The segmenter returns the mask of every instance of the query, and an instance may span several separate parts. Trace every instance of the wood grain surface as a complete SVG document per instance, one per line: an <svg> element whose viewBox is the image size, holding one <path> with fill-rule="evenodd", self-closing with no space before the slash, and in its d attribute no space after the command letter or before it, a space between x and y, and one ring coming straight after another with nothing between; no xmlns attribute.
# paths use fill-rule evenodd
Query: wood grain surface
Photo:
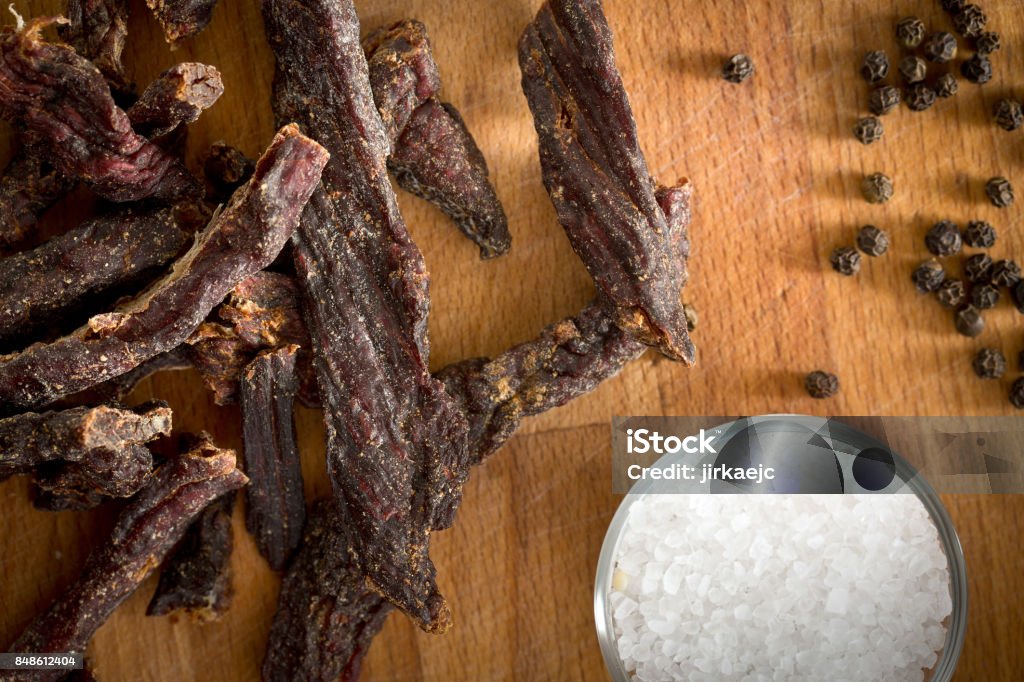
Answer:
<svg viewBox="0 0 1024 682"><path fill-rule="evenodd" d="M925 255L921 236L937 219L988 219L1000 232L995 254L1024 260L1024 130L1006 134L989 120L993 103L1009 93L1024 96L1024 2L980 0L1003 41L992 83L980 88L962 81L959 94L921 114L902 108L885 118L884 140L867 148L854 140L850 129L866 107L868 89L856 72L864 50L881 47L896 55L892 26L902 15L917 14L931 27L952 29L934 0L896 2L607 0L619 63L652 174L666 182L688 176L696 187L691 281L683 297L699 309L698 365L690 370L649 353L592 394L528 422L498 456L473 473L454 529L436 535L432 546L441 588L451 602L456 624L446 636L425 635L403 617L393 614L375 643L364 668L364 680L606 680L592 621L592 580L600 543L619 499L610 493L610 416L631 414L1014 414L1006 395L1024 345L1019 315L1006 302L988 316L986 333L973 341L953 334L950 314L914 292L908 274ZM514 243L509 255L486 263L438 210L400 191L400 206L432 272L431 364L434 369L468 356L493 355L578 309L593 295L589 278L567 243L540 181L535 133L520 87L515 45L540 0L363 0L357 3L365 31L409 15L427 23L443 79L443 97L458 106L490 164L496 188L508 212ZM89 651L103 681L256 680L279 585L243 528L240 507L235 513L234 605L220 622L202 625L185 618L147 618L143 613L156 582L151 578L100 630ZM273 64L255 0L221 0L208 31L171 52L141 1L132 1L127 72L141 86L175 61L198 60L217 66L225 76L226 94L189 130L189 162L220 138L256 156L274 134L269 98ZM971 615L957 681L1024 680L1023 496L945 496L967 556ZM110 530L112 511L54 514L32 510L25 481L17 477L0 485L5 530L0 537L0 641L8 642L76 576L89 549ZM158 396L171 402L178 430L207 429L222 446L241 447L238 409L215 407L192 371L161 374L137 388L132 402ZM869 222L889 230L894 245L887 256L866 260L858 277L843 278L830 270L827 256ZM298 421L308 497L327 494L320 413L300 409ZM981 381L970 372L971 355L982 346L1000 347L1011 359L1011 371L1000 381ZM829 402L814 402L802 392L802 375L817 367L839 373L842 392ZM878 170L895 178L895 198L884 206L868 205L858 194L861 175ZM1018 204L997 211L984 198L984 181L999 173L1018 184ZM724 57L742 51L752 56L758 71L743 85L729 85L718 76ZM81 196L50 213L46 230L61 230L82 215ZM15 2L26 17L61 10L58 0ZM0 154L6 159L10 128L2 128Z"/></svg>

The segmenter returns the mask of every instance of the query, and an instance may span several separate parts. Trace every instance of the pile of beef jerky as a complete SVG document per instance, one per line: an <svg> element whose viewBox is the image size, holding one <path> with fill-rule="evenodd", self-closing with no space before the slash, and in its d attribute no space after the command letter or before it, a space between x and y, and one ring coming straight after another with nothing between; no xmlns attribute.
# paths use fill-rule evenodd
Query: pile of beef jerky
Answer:
<svg viewBox="0 0 1024 682"><path fill-rule="evenodd" d="M162 572L148 614L182 610L213 619L231 603L228 567L235 490L244 489L247 527L270 566L285 573L262 672L265 680L355 680L368 646L393 608L403 611L428 632L444 632L453 620L429 555L430 535L452 525L469 472L501 447L523 420L589 391L652 346L671 359L694 362L680 295L687 278L691 187L659 187L649 176L599 0L548 0L524 32L518 47L523 86L539 139L543 179L563 228L596 284L596 298L579 312L494 358L471 358L429 373L429 275L398 209L391 181L440 207L488 259L508 252L512 239L482 155L454 106L439 99L440 80L424 24L410 19L372 32L363 41L352 0L261 0L267 36L276 58L273 106L281 130L255 163L225 143L216 143L205 158L203 183L179 156L186 127L224 91L215 67L191 63L175 64L138 95L120 63L128 26L126 0L68 0L67 18L37 18L0 31L0 114L15 126L21 146L0 178L0 244L14 251L0 265L0 388L0 476L31 475L37 507L84 510L115 498L127 498L109 540L93 550L79 579L8 648L14 652L82 652L101 623L161 564ZM156 458L146 444L171 432L172 411L160 402L129 408L119 404L139 381L157 371L196 367L218 404L239 402L243 417L244 467L205 435L180 434L178 456ZM315 501L307 513L293 423L294 400L323 409L333 498ZM81 183L105 201L99 215L34 249L17 251L42 213ZM173 44L207 25L215 0L146 0ZM62 671L0 672L0 679L62 679ZM60 39L43 37L55 25Z"/></svg>

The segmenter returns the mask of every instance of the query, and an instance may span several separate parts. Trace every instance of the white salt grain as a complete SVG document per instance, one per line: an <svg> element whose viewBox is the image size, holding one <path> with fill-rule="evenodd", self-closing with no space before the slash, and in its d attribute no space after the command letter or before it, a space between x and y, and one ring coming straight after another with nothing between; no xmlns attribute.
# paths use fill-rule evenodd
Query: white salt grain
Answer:
<svg viewBox="0 0 1024 682"><path fill-rule="evenodd" d="M947 634L943 621L952 613L948 564L932 520L916 495L775 495L648 495L632 504L615 560L618 570L611 594L614 632L623 664L637 682L672 680L728 682L735 680L794 681L921 680L923 671L935 665Z"/></svg>

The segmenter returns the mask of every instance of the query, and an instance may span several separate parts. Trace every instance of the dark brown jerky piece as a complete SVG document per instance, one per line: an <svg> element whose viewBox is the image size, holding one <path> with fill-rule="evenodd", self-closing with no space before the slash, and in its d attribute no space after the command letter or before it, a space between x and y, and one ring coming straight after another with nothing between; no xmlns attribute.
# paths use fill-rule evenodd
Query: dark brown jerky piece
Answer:
<svg viewBox="0 0 1024 682"><path fill-rule="evenodd" d="M486 162L455 107L437 100L440 80L424 25L417 20L404 20L374 32L362 42L367 56L370 82L375 102L393 148L387 165L402 188L435 204L453 219L463 233L479 246L484 259L507 252L511 241L504 212L489 179Z"/></svg>
<svg viewBox="0 0 1024 682"><path fill-rule="evenodd" d="M0 33L0 87L5 92L0 101L0 115L25 128L36 140L40 154L62 174L84 180L99 195L112 201L125 202L151 197L168 200L199 193L199 184L180 161L133 131L127 115L114 102L107 82L93 64L66 45L46 42L40 35L44 27L64 20L44 17L14 29L6 28Z"/></svg>
<svg viewBox="0 0 1024 682"><path fill-rule="evenodd" d="M151 139L168 134L178 127L196 121L203 111L212 106L223 93L224 87L219 71L214 67L192 62L184 62L163 71L144 91L137 102L131 106L127 113L133 127L139 133Z"/></svg>
<svg viewBox="0 0 1024 682"><path fill-rule="evenodd" d="M353 682L358 679L362 660L393 607L382 596L368 589L359 564L353 557L354 549L347 522L331 500L320 500L313 505L300 550L285 574L262 668L262 681L267 682L338 682Z"/></svg>
<svg viewBox="0 0 1024 682"><path fill-rule="evenodd" d="M519 50L522 82L540 140L540 155L544 182L566 234L605 298L617 325L671 357L691 364L695 357L680 299L680 269L674 260L663 215L655 201L654 187L639 144L633 116L615 62L610 31L597 0L560 0L545 3L520 39Z"/></svg>
<svg viewBox="0 0 1024 682"><path fill-rule="evenodd" d="M222 202L239 186L251 176L254 166L254 162L237 149L222 141L217 141L212 145L204 161L204 172L206 177L212 185L212 191L208 194L215 202Z"/></svg>
<svg viewBox="0 0 1024 682"><path fill-rule="evenodd" d="M210 22L217 0L146 0L146 4L154 14L163 29L166 41L173 44L197 34L203 30Z"/></svg>
<svg viewBox="0 0 1024 682"><path fill-rule="evenodd" d="M188 528L181 541L164 563L156 590L147 608L147 616L164 616L180 608L203 622L218 619L230 606L232 595L230 567L230 558L233 547L231 519L236 493L230 492L218 498L207 506Z"/></svg>
<svg viewBox="0 0 1024 682"><path fill-rule="evenodd" d="M13 156L0 177L0 247L15 244L23 239L28 228L34 225L44 210L71 191L76 183L60 173L41 155L33 152L29 147L24 146Z"/></svg>
<svg viewBox="0 0 1024 682"><path fill-rule="evenodd" d="M52 511L81 510L91 509L107 499L131 497L143 487L153 470L153 458L147 446L132 444L119 449L96 449L81 461L62 463L46 463L36 469L34 479L37 493L35 507Z"/></svg>
<svg viewBox="0 0 1024 682"><path fill-rule="evenodd" d="M92 317L82 328L52 343L38 344L18 353L0 357L0 410L26 409L41 405L127 372L159 353L172 349L187 338L236 283L271 263L292 232L310 193L316 185L328 154L318 144L300 134L294 125L283 128L258 163L252 179L197 237L191 249L175 263L170 272L139 295L110 312Z"/></svg>
<svg viewBox="0 0 1024 682"><path fill-rule="evenodd" d="M36 249L0 259L0 345L8 345L15 340L27 346L32 332L59 316L66 318L98 294L138 280L142 276L165 264L178 255L188 238L178 227L171 209L122 209L86 222L66 233L48 241Z"/></svg>
<svg viewBox="0 0 1024 682"><path fill-rule="evenodd" d="M59 33L62 39L76 49L79 54L93 62L104 75L113 88L124 91L130 90L131 86L126 82L122 61L122 53L125 45L129 12L127 0L68 0L66 14L69 23L59 26Z"/></svg>
<svg viewBox="0 0 1024 682"><path fill-rule="evenodd" d="M248 479L236 468L234 452L216 448L209 440L203 439L189 451L167 462L155 471L147 486L133 498L119 515L111 536L91 553L79 578L47 611L36 619L9 648L13 652L83 652L95 632L121 603L131 595L181 538L192 521L213 500L244 485ZM57 680L65 671L36 671L33 680ZM16 674L0 673L2 681L19 679Z"/></svg>
<svg viewBox="0 0 1024 682"><path fill-rule="evenodd" d="M93 404L122 401L142 381L159 372L181 370L191 368L186 346L183 345L155 356L131 370L64 399L59 404Z"/></svg>
<svg viewBox="0 0 1024 682"><path fill-rule="evenodd" d="M251 483L246 489L246 527L253 536L260 551L274 570L282 570L300 543L305 519L305 506L301 465L296 443L293 410L298 384L295 372L297 346L289 345L276 350L260 353L243 372L240 383L240 400L243 422L244 462Z"/></svg>
<svg viewBox="0 0 1024 682"><path fill-rule="evenodd" d="M263 11L269 41L277 57L273 106L279 120L294 120L334 153L323 174L323 187L312 195L293 242L297 280L303 289L305 317L312 341L328 436L328 468L345 522L351 525L356 556L370 584L429 631L444 631L450 624L450 609L436 587L435 570L428 553L430 532L458 503L462 490L450 474L464 455L467 424L442 386L427 370L428 277L423 260L400 216L386 170L388 139L373 101L365 58L359 46L359 24L351 0L264 0Z"/></svg>

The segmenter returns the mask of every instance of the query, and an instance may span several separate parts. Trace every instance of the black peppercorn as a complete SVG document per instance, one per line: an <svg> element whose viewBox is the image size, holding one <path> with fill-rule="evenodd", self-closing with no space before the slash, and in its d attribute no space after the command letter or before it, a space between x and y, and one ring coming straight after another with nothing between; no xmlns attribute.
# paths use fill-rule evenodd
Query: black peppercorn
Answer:
<svg viewBox="0 0 1024 682"><path fill-rule="evenodd" d="M988 282L990 278L992 260L987 254L976 254L968 258L964 261L963 268L964 275L968 281L974 284L980 284Z"/></svg>
<svg viewBox="0 0 1024 682"><path fill-rule="evenodd" d="M978 377L985 379L998 379L1004 375L1006 368L1006 359L1002 352L997 349L987 348L982 348L976 355L972 363L973 368Z"/></svg>
<svg viewBox="0 0 1024 682"><path fill-rule="evenodd" d="M848 276L852 276L858 272L860 267L861 257L859 253L854 249L850 247L839 247L834 250L831 255L830 260L833 269L841 274Z"/></svg>
<svg viewBox="0 0 1024 682"><path fill-rule="evenodd" d="M924 37L925 31L925 26L922 20L916 17L911 16L901 20L896 24L895 34L898 41L905 49L913 49L920 45Z"/></svg>
<svg viewBox="0 0 1024 682"><path fill-rule="evenodd" d="M1011 299L1014 305L1020 313L1024 314L1024 281L1020 282L1011 289ZM1024 357L1024 352L1022 352L1022 357ZM1022 371L1024 371L1024 366L1022 366Z"/></svg>
<svg viewBox="0 0 1024 682"><path fill-rule="evenodd" d="M871 116L859 119L856 124L853 130L855 137L863 144L867 145L877 141L881 138L884 132L883 124L879 118Z"/></svg>
<svg viewBox="0 0 1024 682"><path fill-rule="evenodd" d="M862 181L861 186L862 194L869 203L876 204L886 203L892 197L894 190L894 186L892 180L887 176L881 173L876 172L866 176Z"/></svg>
<svg viewBox="0 0 1024 682"><path fill-rule="evenodd" d="M927 75L927 65L925 61L919 57L913 56L907 56L900 61L899 66L899 72L904 82L911 84L924 81Z"/></svg>
<svg viewBox="0 0 1024 682"><path fill-rule="evenodd" d="M969 296L971 304L980 310L985 310L993 308L997 305L1000 297L998 289L991 284L980 284L972 288Z"/></svg>
<svg viewBox="0 0 1024 682"><path fill-rule="evenodd" d="M987 22L987 18L982 9L978 5L968 4L962 7L957 13L953 15L953 23L958 33L967 38L973 38L979 36L984 30Z"/></svg>
<svg viewBox="0 0 1024 682"><path fill-rule="evenodd" d="M936 291L936 295L940 304L947 308L954 309L958 307L964 303L966 299L966 290L962 281L954 279L951 279L943 281Z"/></svg>
<svg viewBox="0 0 1024 682"><path fill-rule="evenodd" d="M996 106L994 112L994 118L998 126L1007 131L1013 131L1024 125L1024 108L1019 101L1007 98L999 101Z"/></svg>
<svg viewBox="0 0 1024 682"><path fill-rule="evenodd" d="M839 382L838 377L834 374L820 370L816 370L806 375L804 383L806 390L811 397L817 399L825 399L834 396L839 391Z"/></svg>
<svg viewBox="0 0 1024 682"><path fill-rule="evenodd" d="M957 13L961 11L966 4L966 0L940 0L944 10L950 13Z"/></svg>
<svg viewBox="0 0 1024 682"><path fill-rule="evenodd" d="M871 113L877 116L885 115L894 109L901 102L901 97L899 89L893 86L887 85L881 85L872 92L869 98L869 109Z"/></svg>
<svg viewBox="0 0 1024 682"><path fill-rule="evenodd" d="M1013 406L1019 409L1024 409L1024 376L1015 380L1011 386L1009 394L1009 400Z"/></svg>
<svg viewBox="0 0 1024 682"><path fill-rule="evenodd" d="M947 63L955 58L957 51L957 45L956 38L951 34L947 32L937 32L930 35L924 45L924 53L928 60L938 63Z"/></svg>
<svg viewBox="0 0 1024 682"><path fill-rule="evenodd" d="M989 223L985 221L970 221L967 226L963 234L964 241L969 247L976 248L991 248L996 242L997 234L993 226Z"/></svg>
<svg viewBox="0 0 1024 682"><path fill-rule="evenodd" d="M918 292L923 294L937 291L941 285L945 278L945 271L941 264L937 261L933 259L921 264L912 274L912 280Z"/></svg>
<svg viewBox="0 0 1024 682"><path fill-rule="evenodd" d="M979 310L971 305L964 305L954 313L954 325L959 334L969 337L976 337L981 334L984 329L984 320Z"/></svg>
<svg viewBox="0 0 1024 682"><path fill-rule="evenodd" d="M877 50L866 53L860 71L863 78L869 83L874 84L883 79L888 75L889 69L889 61L887 56L884 51Z"/></svg>
<svg viewBox="0 0 1024 682"><path fill-rule="evenodd" d="M727 81L733 83L741 83L753 74L754 70L754 66L750 57L744 54L738 54L731 57L724 65L722 70L723 78Z"/></svg>
<svg viewBox="0 0 1024 682"><path fill-rule="evenodd" d="M975 54L968 59L962 62L960 67L961 73L968 81L979 85L984 84L991 80L992 76L992 68L990 60L986 57L978 54Z"/></svg>
<svg viewBox="0 0 1024 682"><path fill-rule="evenodd" d="M934 89L937 96L943 98L949 98L956 94L958 90L958 82L955 76L951 73L946 73L939 76L935 82Z"/></svg>
<svg viewBox="0 0 1024 682"><path fill-rule="evenodd" d="M958 227L950 221L944 220L935 224L927 233L925 237L925 246L933 255L945 257L954 255L962 249L962 238Z"/></svg>
<svg viewBox="0 0 1024 682"><path fill-rule="evenodd" d="M936 92L924 83L917 83L908 87L904 94L904 100L911 111L923 111L931 107L936 102Z"/></svg>
<svg viewBox="0 0 1024 682"><path fill-rule="evenodd" d="M1012 260L1000 260L993 263L990 273L990 281L994 286L1012 288L1022 279L1021 267Z"/></svg>
<svg viewBox="0 0 1024 682"><path fill-rule="evenodd" d="M1010 206L1014 201L1015 197L1012 187L1007 179L1003 177L993 177L986 183L985 190L986 194L993 205L999 208L1004 208Z"/></svg>
<svg viewBox="0 0 1024 682"><path fill-rule="evenodd" d="M865 225L859 230L856 241L858 248L867 255L874 257L880 256L888 250L889 244L889 239L886 232L872 225Z"/></svg>
<svg viewBox="0 0 1024 682"><path fill-rule="evenodd" d="M975 40L975 50L979 55L987 56L1000 49L1001 45L1000 37L997 33L989 31L981 33Z"/></svg>

